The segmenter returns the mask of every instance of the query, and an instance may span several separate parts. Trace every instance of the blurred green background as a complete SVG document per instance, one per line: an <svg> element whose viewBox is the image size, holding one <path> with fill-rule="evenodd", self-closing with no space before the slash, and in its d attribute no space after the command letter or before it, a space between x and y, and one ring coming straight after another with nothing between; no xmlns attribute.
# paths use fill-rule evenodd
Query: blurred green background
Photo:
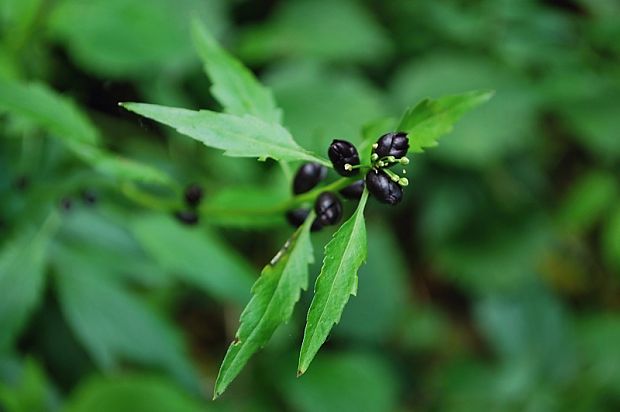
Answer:
<svg viewBox="0 0 620 412"><path fill-rule="evenodd" d="M619 411L620 399L620 3L615 0L391 0L226 1L222 0L0 0L0 79L4 82L41 82L70 100L95 126L102 150L98 163L63 140L63 133L41 129L27 117L0 110L0 412L175 411ZM251 362L219 401L209 401L216 373L255 278L291 232L282 218L255 221L204 212L199 227L188 228L173 220L172 211L144 196L171 198L192 181L205 187L205 203L215 211L237 203L260 205L289 195L287 183L274 163L230 158L118 108L118 101L141 101L186 107L217 109L189 36L189 17L197 17L271 88L284 111L286 125L301 144L322 154L333 137L361 142L361 128L377 118L396 115L423 98L480 89L496 89L495 98L466 116L435 150L413 157L404 202L393 209L370 201L368 212L369 260L360 272L359 291L306 375L297 380L294 369L310 294L305 294L293 318ZM170 177L173 195L116 174L106 158L130 158ZM316 258L311 273L318 273L322 247L334 230L314 234Z"/></svg>

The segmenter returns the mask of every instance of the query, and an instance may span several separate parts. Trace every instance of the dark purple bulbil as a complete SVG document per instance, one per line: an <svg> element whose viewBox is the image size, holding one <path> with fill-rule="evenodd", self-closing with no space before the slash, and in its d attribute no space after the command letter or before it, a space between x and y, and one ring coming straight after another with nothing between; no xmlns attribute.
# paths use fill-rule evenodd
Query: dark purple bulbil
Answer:
<svg viewBox="0 0 620 412"><path fill-rule="evenodd" d="M297 208L299 209L294 209L287 212L286 215L287 221L294 227L298 227L302 225L305 221L307 217L310 212L310 210L306 208ZM322 229L323 225L319 221L316 217L312 224L311 229L312 232Z"/></svg>
<svg viewBox="0 0 620 412"><path fill-rule="evenodd" d="M307 192L313 188L326 177L327 172L327 168L317 163L309 162L311 163L303 163L298 170L293 180L293 194L299 194Z"/></svg>
<svg viewBox="0 0 620 412"><path fill-rule="evenodd" d="M347 141L341 140L333 140L328 149L328 155L337 173L343 176L353 176L359 173L359 169L345 170L345 164L349 164L353 166L360 164L360 159L357 150L353 144Z"/></svg>
<svg viewBox="0 0 620 412"><path fill-rule="evenodd" d="M384 171L372 169L366 176L366 185L370 193L380 202L392 205L395 205L402 200L403 191L400 185L392 180L390 178Z"/></svg>
<svg viewBox="0 0 620 412"><path fill-rule="evenodd" d="M409 147L409 140L406 132L390 132L380 137L377 142L378 147L374 151L380 159L389 156L394 156L397 160L403 157L407 154Z"/></svg>
<svg viewBox="0 0 620 412"><path fill-rule="evenodd" d="M361 179L340 190L340 194L347 199L352 200L359 200L363 193L365 186L364 180Z"/></svg>
<svg viewBox="0 0 620 412"><path fill-rule="evenodd" d="M342 205L339 199L332 192L323 192L317 197L314 207L317 216L317 220L324 226L337 224L342 216Z"/></svg>

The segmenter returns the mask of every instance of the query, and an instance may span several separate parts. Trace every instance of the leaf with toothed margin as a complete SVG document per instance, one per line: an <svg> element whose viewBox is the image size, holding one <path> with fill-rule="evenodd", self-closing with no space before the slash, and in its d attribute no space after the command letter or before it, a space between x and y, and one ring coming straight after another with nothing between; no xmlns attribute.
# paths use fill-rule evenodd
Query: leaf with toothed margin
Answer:
<svg viewBox="0 0 620 412"><path fill-rule="evenodd" d="M342 313L350 295L355 295L357 291L357 271L366 260L367 252L367 238L363 213L369 193L365 189L356 211L338 230L325 248L325 257L321 271L316 281L314 297L308 312L298 367L298 376L305 372L318 351L327 338L333 325L339 322Z"/></svg>
<svg viewBox="0 0 620 412"><path fill-rule="evenodd" d="M301 160L318 162L331 168L331 163L325 159L320 158L307 151L297 144L287 130L279 124L266 122L256 117L248 115L240 116L204 110L197 111L142 103L122 103L121 106L133 112L174 128L180 133L193 138L208 146L219 149L224 150L226 155L234 157L255 157L261 159L272 158L276 160L291 161Z"/></svg>
<svg viewBox="0 0 620 412"><path fill-rule="evenodd" d="M257 117L269 123L281 123L281 111L277 106L271 91L260 83L248 68L224 50L199 21L195 20L193 26L193 37L196 49L204 65L204 68L212 83L211 92L228 113L241 116L247 114Z"/></svg>
<svg viewBox="0 0 620 412"><path fill-rule="evenodd" d="M490 91L474 91L457 95L447 96L437 99L426 99L406 110L396 130L407 132L410 140L410 153L423 152L425 148L437 146L439 138L451 131L455 123L468 111L487 101L493 96L494 92Z"/></svg>
<svg viewBox="0 0 620 412"><path fill-rule="evenodd" d="M308 264L313 262L313 252L309 232L315 216L311 213L304 224L299 228L264 269L252 289L253 296L241 315L239 329L233 342L229 347L221 366L216 382L214 392L214 398L220 396L241 370L253 354L265 345L279 325L288 321L300 296L301 290L307 288L308 278Z"/></svg>

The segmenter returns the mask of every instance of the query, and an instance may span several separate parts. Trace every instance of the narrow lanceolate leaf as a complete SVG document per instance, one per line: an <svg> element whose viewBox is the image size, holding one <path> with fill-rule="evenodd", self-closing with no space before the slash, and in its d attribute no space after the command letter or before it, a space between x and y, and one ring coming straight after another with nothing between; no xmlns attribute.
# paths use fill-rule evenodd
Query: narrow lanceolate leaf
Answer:
<svg viewBox="0 0 620 412"><path fill-rule="evenodd" d="M300 355L298 370L298 375L303 374L326 339L333 325L339 322L342 313L350 295L355 295L357 291L357 272L361 265L365 262L367 254L367 241L365 223L363 214L369 192L365 191L353 216L342 225L327 245L325 249L325 256L322 268L315 285L315 293L308 314Z"/></svg>
<svg viewBox="0 0 620 412"><path fill-rule="evenodd" d="M220 369L215 386L214 397L218 397L238 374L252 355L266 344L278 326L288 321L292 313L294 306L299 299L301 290L307 288L308 276L308 265L313 259L313 253L309 233L310 227L314 218L312 213L304 224L298 229L284 246L264 269L252 289L253 296L241 315L240 326L235 339L228 349Z"/></svg>
<svg viewBox="0 0 620 412"><path fill-rule="evenodd" d="M330 166L327 160L319 158L300 147L285 128L275 123L268 123L256 117L248 115L240 116L204 110L197 111L142 103L125 103L121 105L131 111L174 128L179 132L195 139L211 147L224 150L226 155L237 157L256 157L260 159L272 158L276 160L294 161L299 160L315 161Z"/></svg>
<svg viewBox="0 0 620 412"><path fill-rule="evenodd" d="M52 214L38 231L23 230L13 239L8 241L0 252L0 352L11 346L41 298L45 282L45 268L48 246L52 237L58 226L59 220L57 214Z"/></svg>
<svg viewBox="0 0 620 412"><path fill-rule="evenodd" d="M410 152L421 152L426 148L436 146L440 137L448 133L452 130L453 126L466 112L487 101L493 96L493 92L485 91L473 91L464 94L448 96L436 100L430 99L423 100L414 107L407 109L401 120L397 129L408 133L410 140Z"/></svg>
<svg viewBox="0 0 620 412"><path fill-rule="evenodd" d="M24 117L63 140L94 144L98 143L99 137L97 131L85 114L80 111L70 100L43 84L30 84L0 79L0 109L5 109L13 113Z"/></svg>
<svg viewBox="0 0 620 412"><path fill-rule="evenodd" d="M247 114L257 117L269 123L281 123L281 111L277 106L270 90L258 82L254 75L241 62L225 51L202 25L196 21L193 28L193 34L195 46L203 62L205 70L212 82L211 92L228 113L240 116Z"/></svg>

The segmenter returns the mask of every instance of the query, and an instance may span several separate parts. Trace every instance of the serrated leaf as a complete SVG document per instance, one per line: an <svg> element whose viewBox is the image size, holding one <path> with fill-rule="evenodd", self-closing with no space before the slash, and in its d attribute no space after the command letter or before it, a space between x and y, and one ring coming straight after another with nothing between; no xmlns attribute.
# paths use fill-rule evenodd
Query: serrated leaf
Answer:
<svg viewBox="0 0 620 412"><path fill-rule="evenodd" d="M228 113L240 116L247 114L257 117L269 123L281 123L281 111L278 107L270 90L258 82L253 73L239 61L224 50L204 27L195 20L193 28L193 34L195 46L204 65L205 70L212 82L211 92Z"/></svg>
<svg viewBox="0 0 620 412"><path fill-rule="evenodd" d="M204 110L197 111L142 103L125 103L121 105L131 111L174 128L179 132L195 139L208 146L224 150L226 155L234 157L255 157L261 159L272 158L276 160L292 161L299 160L316 161L331 168L331 163L324 159L319 158L300 147L285 128L275 123L268 123L256 117L248 115L239 116Z"/></svg>
<svg viewBox="0 0 620 412"><path fill-rule="evenodd" d="M263 270L261 275L252 288L253 296L241 315L239 329L236 334L235 340L230 346L222 363L215 386L214 397L218 397L238 374L252 355L266 344L278 326L288 321L300 296L301 290L307 288L308 276L308 265L313 259L313 254L309 231L314 219L312 214L294 234L267 266Z"/></svg>
<svg viewBox="0 0 620 412"><path fill-rule="evenodd" d="M58 222L57 215L51 215L39 231L24 230L14 239L6 244L5 248L0 253L0 290L2 294L0 302L0 351L10 346L40 299L45 280L45 261L47 248L52 234L56 229Z"/></svg>
<svg viewBox="0 0 620 412"><path fill-rule="evenodd" d="M426 148L436 146L438 139L452 130L453 126L466 112L487 101L493 96L493 92L485 91L475 91L462 94L449 96L435 100L431 99L426 99L406 111L401 120L397 129L408 133L410 140L410 152L422 152Z"/></svg>
<svg viewBox="0 0 620 412"><path fill-rule="evenodd" d="M54 91L45 85L34 83L28 84L0 79L0 109L4 108L18 115L23 116L61 139L66 140L92 144L98 143L99 137L97 131L86 116L67 98Z"/></svg>
<svg viewBox="0 0 620 412"><path fill-rule="evenodd" d="M355 295L357 291L357 271L366 260L367 252L367 243L365 223L363 213L369 193L365 190L356 211L338 230L325 248L325 257L321 271L316 281L314 297L309 309L300 355L298 370L298 375L304 374L316 354L327 338L333 325L338 323L350 295Z"/></svg>

